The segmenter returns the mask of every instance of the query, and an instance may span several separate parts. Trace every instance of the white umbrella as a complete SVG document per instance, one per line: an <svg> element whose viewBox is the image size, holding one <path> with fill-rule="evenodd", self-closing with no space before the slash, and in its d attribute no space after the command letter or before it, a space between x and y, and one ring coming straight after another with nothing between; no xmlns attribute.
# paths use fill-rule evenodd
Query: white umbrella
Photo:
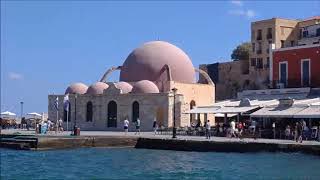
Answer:
<svg viewBox="0 0 320 180"><path fill-rule="evenodd" d="M35 116L42 117L42 115L38 113L34 112L26 114L29 115Z"/></svg>
<svg viewBox="0 0 320 180"><path fill-rule="evenodd" d="M16 116L16 114L8 111L4 111L6 112L2 112L1 115L6 116Z"/></svg>

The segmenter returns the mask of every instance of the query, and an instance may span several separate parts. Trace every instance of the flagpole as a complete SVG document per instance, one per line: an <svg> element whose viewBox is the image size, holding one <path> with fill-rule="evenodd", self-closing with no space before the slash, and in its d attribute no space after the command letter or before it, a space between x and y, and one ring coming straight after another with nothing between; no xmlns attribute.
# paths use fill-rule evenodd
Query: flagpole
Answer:
<svg viewBox="0 0 320 180"><path fill-rule="evenodd" d="M59 130L59 123L58 125L59 121L59 110L58 105L59 107L59 103L58 100L59 102L58 97L57 95L55 102L56 114L57 115L56 126L57 130L56 128L56 134Z"/></svg>
<svg viewBox="0 0 320 180"><path fill-rule="evenodd" d="M60 127L58 126L57 125L58 125L58 121L59 113L57 108L56 112L57 118L56 123L56 128ZM58 130L59 129L56 129L56 133Z"/></svg>
<svg viewBox="0 0 320 180"><path fill-rule="evenodd" d="M67 108L67 133L68 131L68 124L69 112L69 105Z"/></svg>

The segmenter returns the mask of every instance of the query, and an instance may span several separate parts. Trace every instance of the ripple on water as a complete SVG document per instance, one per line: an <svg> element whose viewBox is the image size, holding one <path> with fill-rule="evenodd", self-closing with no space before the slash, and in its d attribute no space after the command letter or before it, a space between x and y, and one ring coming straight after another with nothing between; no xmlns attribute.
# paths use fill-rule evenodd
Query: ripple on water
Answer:
<svg viewBox="0 0 320 180"><path fill-rule="evenodd" d="M103 178L108 179L183 179L316 179L320 179L320 158L317 156L308 155L297 153L225 153L203 152L191 152L171 151L123 148L81 148L81 149L46 151L19 151L0 149L1 153L1 179L74 179L78 178L83 179L99 179Z"/></svg>

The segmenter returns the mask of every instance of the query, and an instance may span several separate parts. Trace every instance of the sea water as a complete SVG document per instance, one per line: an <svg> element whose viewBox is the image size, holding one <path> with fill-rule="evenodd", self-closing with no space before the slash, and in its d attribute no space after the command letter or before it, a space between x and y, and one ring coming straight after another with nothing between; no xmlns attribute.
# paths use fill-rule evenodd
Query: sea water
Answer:
<svg viewBox="0 0 320 180"><path fill-rule="evenodd" d="M1 155L1 179L105 179L228 179L315 179L320 180L320 157L296 153L228 153L171 151L125 148L80 148L78 149L42 151L18 151L14 150L0 149Z"/></svg>

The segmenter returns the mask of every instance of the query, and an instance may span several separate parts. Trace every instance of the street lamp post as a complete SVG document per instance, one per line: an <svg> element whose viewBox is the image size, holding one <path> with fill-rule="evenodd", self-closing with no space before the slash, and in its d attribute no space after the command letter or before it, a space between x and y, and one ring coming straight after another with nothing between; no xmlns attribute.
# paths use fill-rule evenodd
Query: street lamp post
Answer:
<svg viewBox="0 0 320 180"><path fill-rule="evenodd" d="M173 130L172 135L173 133L172 138L176 138L176 124L175 109L175 105L176 101L175 103L175 98L177 90L177 88L173 88L172 90L174 95L173 98L174 96L173 105Z"/></svg>
<svg viewBox="0 0 320 180"><path fill-rule="evenodd" d="M22 101L20 102L21 106L21 121L22 123L23 115L23 106L24 102Z"/></svg>
<svg viewBox="0 0 320 180"><path fill-rule="evenodd" d="M74 130L76 127L76 122L77 116L76 118L77 111L76 107L77 101L77 94L75 94L75 113L74 114L75 118L74 125Z"/></svg>
<svg viewBox="0 0 320 180"><path fill-rule="evenodd" d="M274 139L276 139L276 133L275 126L276 128L275 123L274 121L272 125L273 131Z"/></svg>

